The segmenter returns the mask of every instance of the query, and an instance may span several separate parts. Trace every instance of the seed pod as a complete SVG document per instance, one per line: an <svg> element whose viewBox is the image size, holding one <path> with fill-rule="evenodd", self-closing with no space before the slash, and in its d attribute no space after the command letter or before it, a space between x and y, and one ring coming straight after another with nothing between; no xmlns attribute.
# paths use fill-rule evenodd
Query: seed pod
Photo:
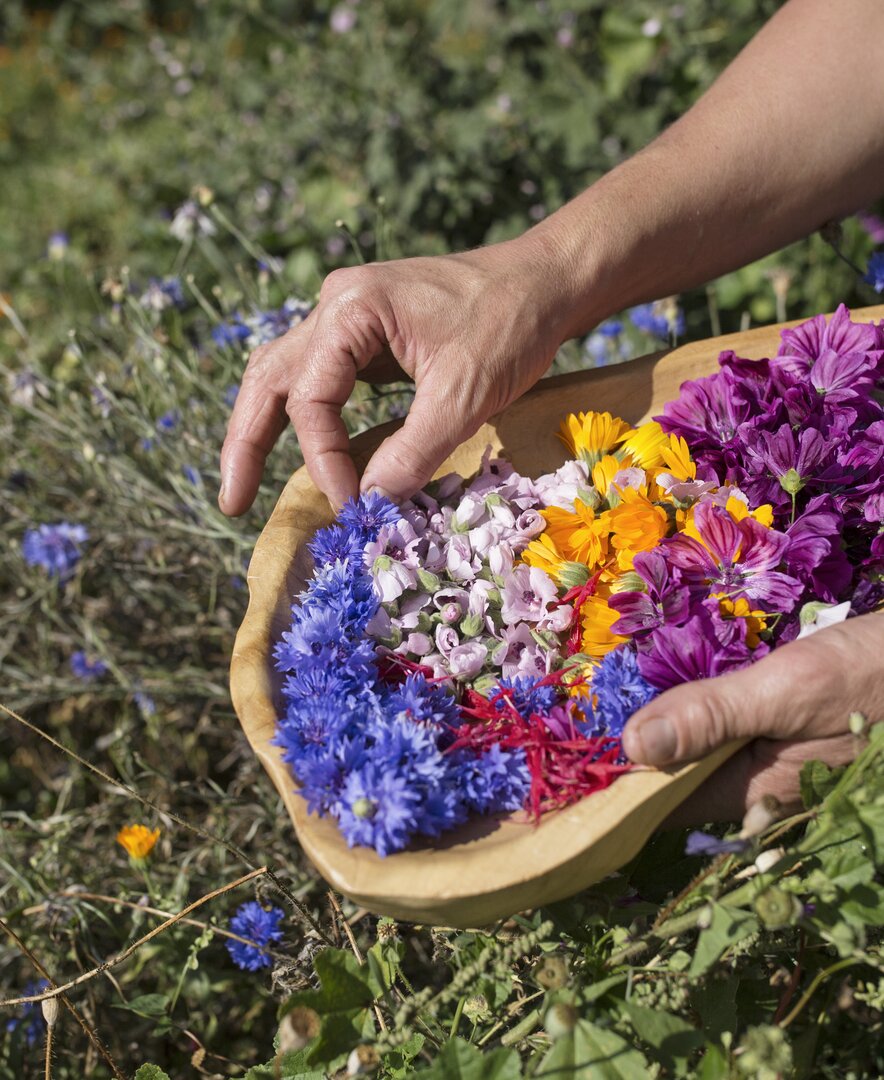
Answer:
<svg viewBox="0 0 884 1080"><path fill-rule="evenodd" d="M467 998L464 1004L463 1012L467 1019L474 1023L487 1019L490 1014L487 1000L483 994L476 994Z"/></svg>
<svg viewBox="0 0 884 1080"><path fill-rule="evenodd" d="M368 1045L359 1045L350 1054L347 1061L346 1072L348 1076L354 1076L363 1075L375 1072L379 1068L380 1058L378 1051L373 1047Z"/></svg>
<svg viewBox="0 0 884 1080"><path fill-rule="evenodd" d="M571 1033L579 1019L578 1011L574 1006L559 1002L552 1005L545 1015L544 1020L544 1026L551 1039L556 1040Z"/></svg>
<svg viewBox="0 0 884 1080"><path fill-rule="evenodd" d="M560 989L567 985L569 978L568 963L566 958L561 955L551 954L541 958L536 965L532 974L535 981L546 990L553 990Z"/></svg>
<svg viewBox="0 0 884 1080"><path fill-rule="evenodd" d="M282 1019L279 1030L279 1053L301 1050L319 1034L321 1022L319 1014L311 1008L303 1006L295 1006Z"/></svg>
<svg viewBox="0 0 884 1080"><path fill-rule="evenodd" d="M781 815L781 804L775 796L767 794L749 807L742 821L742 828L739 836L744 839L750 838L758 835L779 819Z"/></svg>
<svg viewBox="0 0 884 1080"><path fill-rule="evenodd" d="M773 887L768 889L756 899L754 906L757 915L766 928L770 930L779 929L792 924L799 918L802 912L802 905L795 895L777 887Z"/></svg>
<svg viewBox="0 0 884 1080"><path fill-rule="evenodd" d="M56 997L44 999L41 1003L41 1008L42 1014L48 1028L52 1029L56 1022L58 1014L58 1002Z"/></svg>

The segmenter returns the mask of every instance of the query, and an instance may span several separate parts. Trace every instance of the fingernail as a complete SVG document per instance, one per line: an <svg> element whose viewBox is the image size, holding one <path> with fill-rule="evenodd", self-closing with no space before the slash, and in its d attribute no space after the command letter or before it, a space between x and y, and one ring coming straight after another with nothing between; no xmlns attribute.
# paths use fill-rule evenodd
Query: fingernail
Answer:
<svg viewBox="0 0 884 1080"><path fill-rule="evenodd" d="M623 743L625 751L630 758L648 764L664 764L672 760L676 750L676 732L670 720L665 717L654 717L646 720L636 726L625 729Z"/></svg>
<svg viewBox="0 0 884 1080"><path fill-rule="evenodd" d="M391 501L395 501L390 493L381 487L373 484L362 491L362 495L368 495L375 494Z"/></svg>
<svg viewBox="0 0 884 1080"><path fill-rule="evenodd" d="M223 504L226 498L226 480L222 479L219 491L218 498L219 504Z"/></svg>

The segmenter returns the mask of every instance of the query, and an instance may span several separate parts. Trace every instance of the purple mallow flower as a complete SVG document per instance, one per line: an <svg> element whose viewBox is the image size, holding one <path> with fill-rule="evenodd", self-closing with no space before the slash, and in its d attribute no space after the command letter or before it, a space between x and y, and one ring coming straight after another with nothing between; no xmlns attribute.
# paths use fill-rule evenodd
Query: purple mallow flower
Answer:
<svg viewBox="0 0 884 1080"><path fill-rule="evenodd" d="M70 578L81 557L81 547L89 538L88 530L83 526L61 522L53 525L42 525L26 531L22 544L23 555L28 565L44 567L50 576L57 578L62 582Z"/></svg>
<svg viewBox="0 0 884 1080"><path fill-rule="evenodd" d="M225 943L229 953L235 964L241 969L253 972L272 965L272 958L266 946L279 941L283 936L279 925L284 917L283 909L273 906L267 910L255 901L249 901L242 904L231 918L229 924L230 931L254 943L250 944L228 938Z"/></svg>

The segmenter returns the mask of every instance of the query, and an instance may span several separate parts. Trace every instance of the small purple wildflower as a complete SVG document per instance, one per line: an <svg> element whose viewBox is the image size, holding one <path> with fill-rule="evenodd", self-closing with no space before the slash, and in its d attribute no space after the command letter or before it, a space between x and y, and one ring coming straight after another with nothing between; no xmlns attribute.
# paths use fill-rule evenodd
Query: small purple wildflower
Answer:
<svg viewBox="0 0 884 1080"><path fill-rule="evenodd" d="M182 468L182 474L189 483L194 486L200 486L202 482L200 473L196 468L186 463Z"/></svg>
<svg viewBox="0 0 884 1080"><path fill-rule="evenodd" d="M85 652L78 650L71 654L69 661L70 668L74 676L86 682L98 680L109 671L107 664L99 658L90 661Z"/></svg>
<svg viewBox="0 0 884 1080"><path fill-rule="evenodd" d="M153 716L156 712L156 705L153 698L144 691L137 691L134 695L134 701L136 705L145 719Z"/></svg>
<svg viewBox="0 0 884 1080"><path fill-rule="evenodd" d="M686 840L685 854L689 856L713 856L723 854L730 854L744 852L750 845L750 841L745 839L736 839L730 840L720 839L710 834L696 830L690 832Z"/></svg>
<svg viewBox="0 0 884 1080"><path fill-rule="evenodd" d="M632 308L628 313L631 321L636 328L652 336L667 342L672 335L679 336L683 335L685 331L684 313L677 308L672 322L657 304L648 303Z"/></svg>
<svg viewBox="0 0 884 1080"><path fill-rule="evenodd" d="M272 967L272 958L266 947L270 944L280 940L283 933L279 925L284 916L284 910L274 906L266 909L255 901L249 901L242 904L231 918L229 924L229 929L234 933L253 942L253 945L247 945L240 941L229 939L225 943L229 953L234 962L240 969L254 972L266 967Z"/></svg>
<svg viewBox="0 0 884 1080"><path fill-rule="evenodd" d="M224 397L224 402L228 407L232 408L236 401L240 391L240 384L232 384L225 390Z"/></svg>
<svg viewBox="0 0 884 1080"><path fill-rule="evenodd" d="M7 1032L11 1034L18 1030L23 1030L25 1040L29 1048L33 1047L41 1040L46 1029L46 1023L43 1016L41 1002L26 1002L20 1006L19 1015L11 1018L7 1021L5 1027ZM50 988L49 980L42 979L38 981L30 981L25 984L21 995L27 997L43 993Z"/></svg>
<svg viewBox="0 0 884 1080"><path fill-rule="evenodd" d="M174 431L178 426L181 420L181 412L177 409L173 409L165 413L157 420L156 425L158 431L162 433L168 433Z"/></svg>
<svg viewBox="0 0 884 1080"><path fill-rule="evenodd" d="M878 293L884 292L884 251L873 253L869 260L866 276L862 279L867 283Z"/></svg>
<svg viewBox="0 0 884 1080"><path fill-rule="evenodd" d="M61 522L54 525L41 525L34 529L27 530L23 538L22 547L23 556L29 565L45 567L50 577L56 577L61 581L67 580L72 574L81 557L81 547L89 538L88 530L83 526Z"/></svg>

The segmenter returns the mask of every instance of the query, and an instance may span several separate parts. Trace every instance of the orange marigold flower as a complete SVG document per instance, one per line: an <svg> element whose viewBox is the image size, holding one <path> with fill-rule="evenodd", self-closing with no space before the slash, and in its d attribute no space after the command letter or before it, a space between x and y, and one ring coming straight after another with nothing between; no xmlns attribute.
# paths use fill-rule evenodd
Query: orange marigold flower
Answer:
<svg viewBox="0 0 884 1080"><path fill-rule="evenodd" d="M571 414L563 421L560 429L559 436L574 456L579 457L591 464L620 444L634 430L626 422L607 413L591 412Z"/></svg>
<svg viewBox="0 0 884 1080"><path fill-rule="evenodd" d="M580 614L583 633L581 645L582 651L587 656L600 658L629 639L612 633L611 627L620 617L618 612L609 607L605 599L594 594L583 603Z"/></svg>
<svg viewBox="0 0 884 1080"><path fill-rule="evenodd" d="M152 830L141 824L126 825L120 829L116 837L117 842L124 848L132 859L139 860L144 860L150 855L160 835L160 828Z"/></svg>
<svg viewBox="0 0 884 1080"><path fill-rule="evenodd" d="M573 512L554 506L541 511L541 515L548 524L543 536L547 536L564 560L580 562L593 569L607 557L607 533L591 507L579 500L574 500Z"/></svg>
<svg viewBox="0 0 884 1080"><path fill-rule="evenodd" d="M631 488L624 488L620 493L620 502L600 517L611 534L610 544L617 554L617 565L622 570L631 570L635 554L652 549L666 536L669 528L669 518L664 508L651 502L646 495Z"/></svg>

